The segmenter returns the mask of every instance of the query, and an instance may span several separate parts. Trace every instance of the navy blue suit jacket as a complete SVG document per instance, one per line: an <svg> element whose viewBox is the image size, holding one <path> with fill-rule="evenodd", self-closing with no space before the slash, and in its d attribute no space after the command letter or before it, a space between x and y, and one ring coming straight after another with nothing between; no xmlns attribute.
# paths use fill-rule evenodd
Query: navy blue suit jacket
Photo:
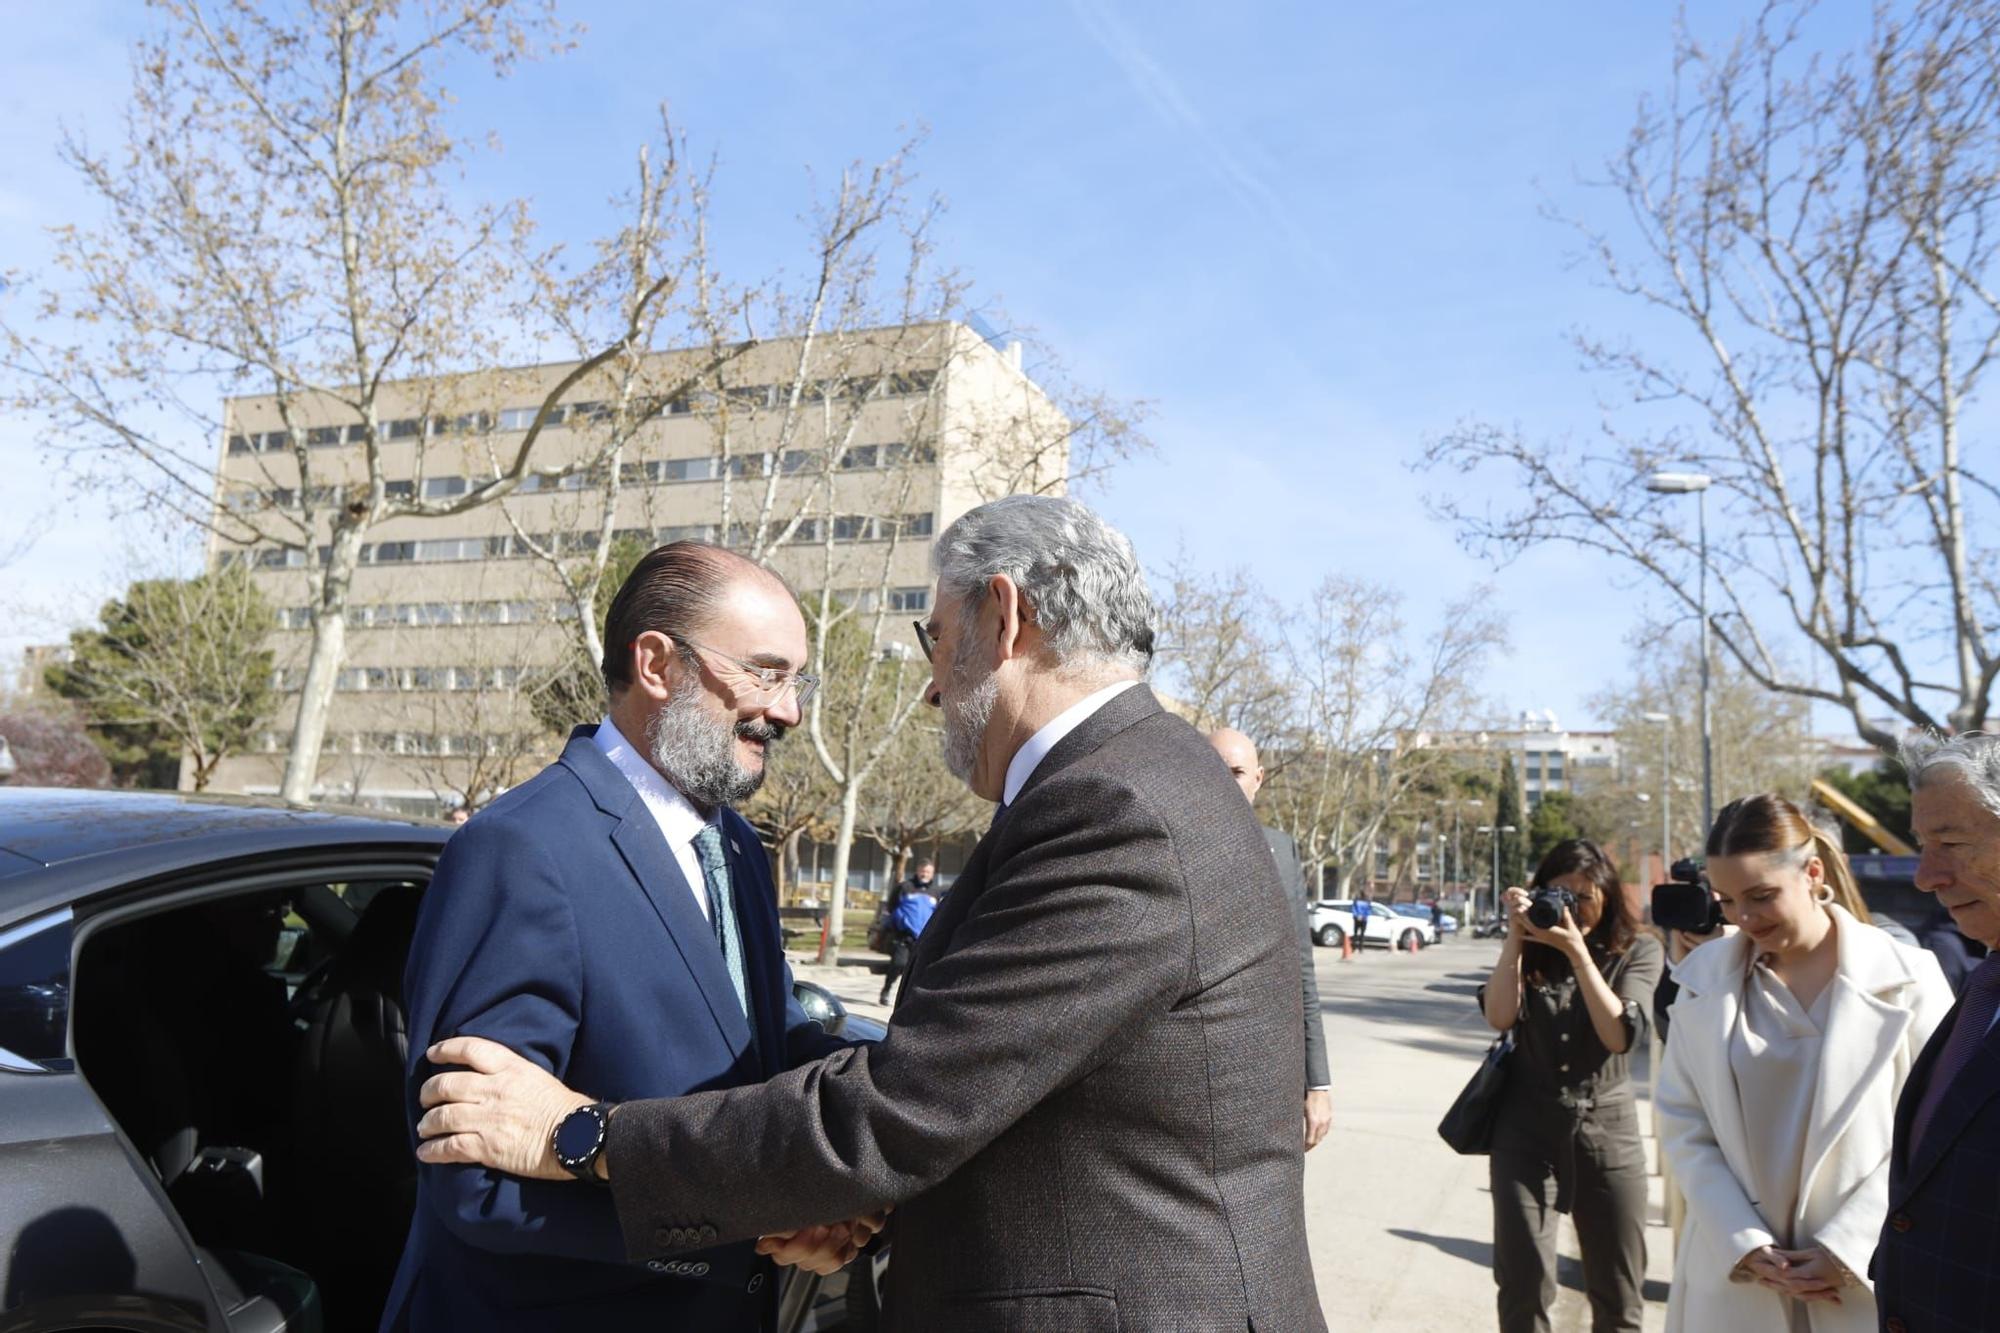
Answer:
<svg viewBox="0 0 2000 1333"><path fill-rule="evenodd" d="M751 827L731 810L719 814L736 893L757 1031L754 1047L714 935L654 818L632 786L580 727L558 761L475 816L448 842L421 908L405 979L410 1053L405 1103L414 1135L420 1085L434 1071L422 1055L430 1043L459 1033L490 1037L546 1067L572 1088L611 1102L749 1085L842 1047L805 1015L793 998L767 859ZM425 1165L419 1171L418 1206L382 1324L385 1330L512 1330L751 1327L767 1317L775 1273L747 1242L684 1256L674 1266L629 1264L609 1191L581 1183L522 1181L480 1167Z"/></svg>
<svg viewBox="0 0 2000 1333"><path fill-rule="evenodd" d="M2000 1317L2000 1027L1990 1031L1944 1095L1918 1151L1910 1153L1911 1124L1959 1012L1956 1007L1938 1029L1912 1069L1899 1102L1891 1161L1888 1215L1872 1268L1881 1325L1921 1333L1987 1333Z"/></svg>

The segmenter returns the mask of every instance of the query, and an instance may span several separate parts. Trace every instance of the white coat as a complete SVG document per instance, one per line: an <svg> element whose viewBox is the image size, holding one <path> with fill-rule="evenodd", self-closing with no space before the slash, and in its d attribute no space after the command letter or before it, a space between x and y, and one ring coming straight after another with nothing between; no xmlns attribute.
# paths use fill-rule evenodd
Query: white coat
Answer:
<svg viewBox="0 0 2000 1333"><path fill-rule="evenodd" d="M1862 1284L1845 1290L1841 1305L1815 1301L1808 1306L1813 1333L1875 1333L1878 1317L1866 1274L1884 1220L1896 1103L1912 1066L1955 1000L1939 966L1927 951L1903 945L1834 906L1839 954L1831 989L1810 1115L1798 1131L1804 1136L1803 1175L1791 1228L1795 1248L1824 1245ZM1739 933L1699 946L1673 970L1682 991L1672 1009L1670 1034L1657 1091L1663 1149L1688 1204L1676 1255L1667 1322L1668 1333L1755 1333L1786 1328L1783 1300L1755 1283L1731 1283L1728 1276L1745 1254L1777 1241L1750 1199L1745 1118L1730 1065L1730 1038L1739 1016L1751 940Z"/></svg>

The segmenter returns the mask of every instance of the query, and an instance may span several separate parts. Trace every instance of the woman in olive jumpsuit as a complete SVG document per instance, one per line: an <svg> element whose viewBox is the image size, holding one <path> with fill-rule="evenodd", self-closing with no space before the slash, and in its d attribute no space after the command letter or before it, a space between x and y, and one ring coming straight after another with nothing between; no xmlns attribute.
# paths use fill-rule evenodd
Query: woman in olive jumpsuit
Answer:
<svg viewBox="0 0 2000 1333"><path fill-rule="evenodd" d="M1511 887L1503 897L1510 927L1499 959L1479 999L1492 1027L1516 1034L1490 1154L1499 1327L1502 1333L1547 1333L1556 1289L1558 1213L1574 1213L1594 1333L1638 1333L1642 1325L1647 1171L1628 1065L1630 1052L1646 1039L1649 1005L1663 966L1662 948L1652 936L1640 933L1613 863L1594 843L1573 839L1554 846L1536 870L1530 891ZM1532 890L1567 889L1576 904L1550 929L1536 928L1526 916Z"/></svg>

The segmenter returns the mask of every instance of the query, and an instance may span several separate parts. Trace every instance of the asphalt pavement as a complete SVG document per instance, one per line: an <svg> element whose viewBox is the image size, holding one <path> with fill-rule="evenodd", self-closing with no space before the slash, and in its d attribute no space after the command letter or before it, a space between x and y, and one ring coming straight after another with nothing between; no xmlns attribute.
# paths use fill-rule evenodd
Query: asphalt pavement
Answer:
<svg viewBox="0 0 2000 1333"><path fill-rule="evenodd" d="M1436 1135L1435 1126L1492 1039L1473 998L1498 953L1498 941L1454 940L1411 955L1372 951L1345 962L1336 950L1315 950L1334 1084L1334 1124L1328 1139L1306 1157L1306 1217L1319 1295L1331 1333L1467 1333L1495 1327L1487 1159L1455 1155ZM1658 1176L1651 1187L1646 1331L1662 1330L1672 1257ZM887 1010L875 1003L882 978L866 967L821 967L794 956L794 974L829 987L855 1012L886 1018ZM1578 1333L1589 1328L1574 1229L1564 1218L1555 1333ZM1643 1052L1633 1065L1643 1093L1650 1063ZM1650 1105L1641 1105L1641 1124L1651 1125Z"/></svg>

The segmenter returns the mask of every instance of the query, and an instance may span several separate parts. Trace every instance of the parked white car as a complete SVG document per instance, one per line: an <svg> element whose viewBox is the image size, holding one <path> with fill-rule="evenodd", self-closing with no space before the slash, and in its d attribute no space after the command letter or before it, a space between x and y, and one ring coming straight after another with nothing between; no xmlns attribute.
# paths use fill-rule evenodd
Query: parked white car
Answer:
<svg viewBox="0 0 2000 1333"><path fill-rule="evenodd" d="M1405 915L1398 909L1382 903L1371 903L1372 909L1364 939L1364 946L1407 950L1413 938L1421 948L1437 943L1438 934L1430 919L1427 909L1420 909L1422 916ZM1339 947L1343 939L1353 934L1352 902L1345 899L1324 899L1313 904L1310 913L1310 926L1316 943L1325 947Z"/></svg>

